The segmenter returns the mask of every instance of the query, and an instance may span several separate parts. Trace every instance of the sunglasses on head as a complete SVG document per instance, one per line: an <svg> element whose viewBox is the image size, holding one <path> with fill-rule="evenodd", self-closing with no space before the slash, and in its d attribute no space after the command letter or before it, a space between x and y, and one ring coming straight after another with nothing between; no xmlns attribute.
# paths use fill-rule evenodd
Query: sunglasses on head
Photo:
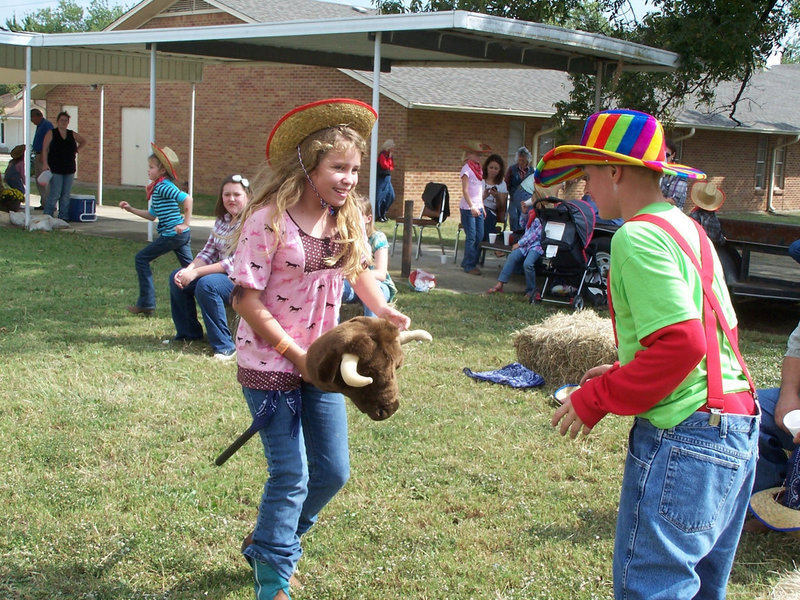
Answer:
<svg viewBox="0 0 800 600"><path fill-rule="evenodd" d="M665 155L667 159L674 157L675 155L675 153L673 153L667 152Z"/></svg>
<svg viewBox="0 0 800 600"><path fill-rule="evenodd" d="M248 179L243 177L242 175L236 174L231 177L231 181L236 183L240 183L244 188L249 188L249 181Z"/></svg>

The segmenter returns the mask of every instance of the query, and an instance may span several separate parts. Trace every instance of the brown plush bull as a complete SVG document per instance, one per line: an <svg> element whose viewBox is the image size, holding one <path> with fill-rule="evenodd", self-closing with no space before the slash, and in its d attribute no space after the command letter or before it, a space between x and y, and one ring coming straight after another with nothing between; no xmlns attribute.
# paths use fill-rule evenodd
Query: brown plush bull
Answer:
<svg viewBox="0 0 800 600"><path fill-rule="evenodd" d="M398 388L395 371L403 364L402 344L412 340L432 341L430 334L422 330L400 332L398 328L387 320L367 317L355 317L326 332L309 347L306 360L310 382L325 391L339 392L349 397L360 410L374 420L382 420L391 416L399 407Z"/></svg>

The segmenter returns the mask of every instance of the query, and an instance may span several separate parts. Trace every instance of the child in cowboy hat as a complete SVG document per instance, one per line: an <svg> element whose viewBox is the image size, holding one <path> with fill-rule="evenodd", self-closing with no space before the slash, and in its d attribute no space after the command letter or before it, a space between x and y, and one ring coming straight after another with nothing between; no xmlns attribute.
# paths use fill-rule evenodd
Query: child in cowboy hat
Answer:
<svg viewBox="0 0 800 600"><path fill-rule="evenodd" d="M126 200L119 203L120 208L147 220L158 221L157 230L159 237L135 255L135 265L139 281L139 296L135 304L126 307L131 313L149 316L154 313L156 304L155 291L150 263L157 258L171 251L175 253L181 267L187 267L192 261L190 230L189 226L194 198L181 190L173 183L177 178L178 157L170 147L161 148L152 142L153 153L148 159L148 175L150 182L146 188L149 207L147 211L132 207ZM181 214L181 203L184 207L184 215Z"/></svg>
<svg viewBox="0 0 800 600"><path fill-rule="evenodd" d="M483 204L483 171L480 161L481 155L491 152L491 148L477 140L470 140L465 144L461 146L463 164L460 174L462 189L462 195L460 202L461 223L465 234L465 242L464 253L461 265L465 272L475 275L480 275L481 271L477 268L480 252L480 245L484 236L484 230L485 212Z"/></svg>
<svg viewBox="0 0 800 600"><path fill-rule="evenodd" d="M318 101L292 109L277 122L267 140L266 157L271 168L256 187L254 196L241 215L243 224L234 237L235 252L233 306L242 319L236 336L238 379L252 414L267 418L267 425L259 431L270 468L254 530L243 543L243 553L253 569L257 600L283 600L290 595L289 584L301 555L301 537L314 523L318 514L345 483L349 475L346 410L343 395L319 390L307 382L306 351L312 342L337 324L344 278L348 279L361 300L376 315L406 330L411 320L387 304L364 260L370 255L356 190L363 153L377 115L370 106L356 100L338 98Z"/></svg>
<svg viewBox="0 0 800 600"><path fill-rule="evenodd" d="M548 186L582 175L602 218L623 218L625 222L612 238L609 302L618 348L619 362L590 369L551 420L563 435L587 434L607 414L634 415L620 498L613 563L615 598L656 599L723 598L746 511L755 468L759 421L754 389L736 344L736 319L716 253L699 226L663 198L658 181L663 173L691 179L705 179L703 172L666 161L662 126L654 117L637 111L611 110L594 114L588 119L579 145L560 146L546 153L536 169L536 181Z"/></svg>

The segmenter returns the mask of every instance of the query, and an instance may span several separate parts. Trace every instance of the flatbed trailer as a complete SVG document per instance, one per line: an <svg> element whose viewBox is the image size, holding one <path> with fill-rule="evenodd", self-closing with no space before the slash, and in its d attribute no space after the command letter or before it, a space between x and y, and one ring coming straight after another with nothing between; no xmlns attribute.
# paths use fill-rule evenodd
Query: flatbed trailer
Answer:
<svg viewBox="0 0 800 600"><path fill-rule="evenodd" d="M800 225L727 218L720 216L719 221L727 243L717 249L725 271L726 281L732 296L796 301L800 301L800 265L788 257L788 248L791 243L800 238Z"/></svg>

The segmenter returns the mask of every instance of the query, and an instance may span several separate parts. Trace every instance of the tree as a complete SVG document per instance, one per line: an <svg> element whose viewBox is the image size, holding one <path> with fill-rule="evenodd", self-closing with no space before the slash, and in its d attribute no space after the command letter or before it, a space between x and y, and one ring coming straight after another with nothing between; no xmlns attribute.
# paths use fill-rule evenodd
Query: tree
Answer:
<svg viewBox="0 0 800 600"><path fill-rule="evenodd" d="M85 9L81 7L73 0L59 0L58 6L54 9L47 8L23 15L21 23L17 21L16 15L11 19L6 19L6 28L12 31L23 31L45 33L65 33L102 30L119 17L127 10L121 5L109 7L107 0L92 0L91 4Z"/></svg>
<svg viewBox="0 0 800 600"><path fill-rule="evenodd" d="M763 66L774 49L780 47L788 32L800 22L799 0L644 0L645 5L654 11L635 21L630 16L633 11L630 0L598 0L588 3L565 0L509 0L505 2L489 0L412 0L408 7L401 1L381 2L382 12L448 10L459 9L570 27L674 51L680 56L680 66L673 73L616 73L602 80L602 103L604 107L619 106L646 111L667 121L688 101L698 105L711 104L718 84L723 81L740 81L740 91L729 107L729 117L735 121L736 106L753 73ZM557 104L556 120L565 125L570 118L584 118L594 111L594 75L572 75L574 88L568 101Z"/></svg>

